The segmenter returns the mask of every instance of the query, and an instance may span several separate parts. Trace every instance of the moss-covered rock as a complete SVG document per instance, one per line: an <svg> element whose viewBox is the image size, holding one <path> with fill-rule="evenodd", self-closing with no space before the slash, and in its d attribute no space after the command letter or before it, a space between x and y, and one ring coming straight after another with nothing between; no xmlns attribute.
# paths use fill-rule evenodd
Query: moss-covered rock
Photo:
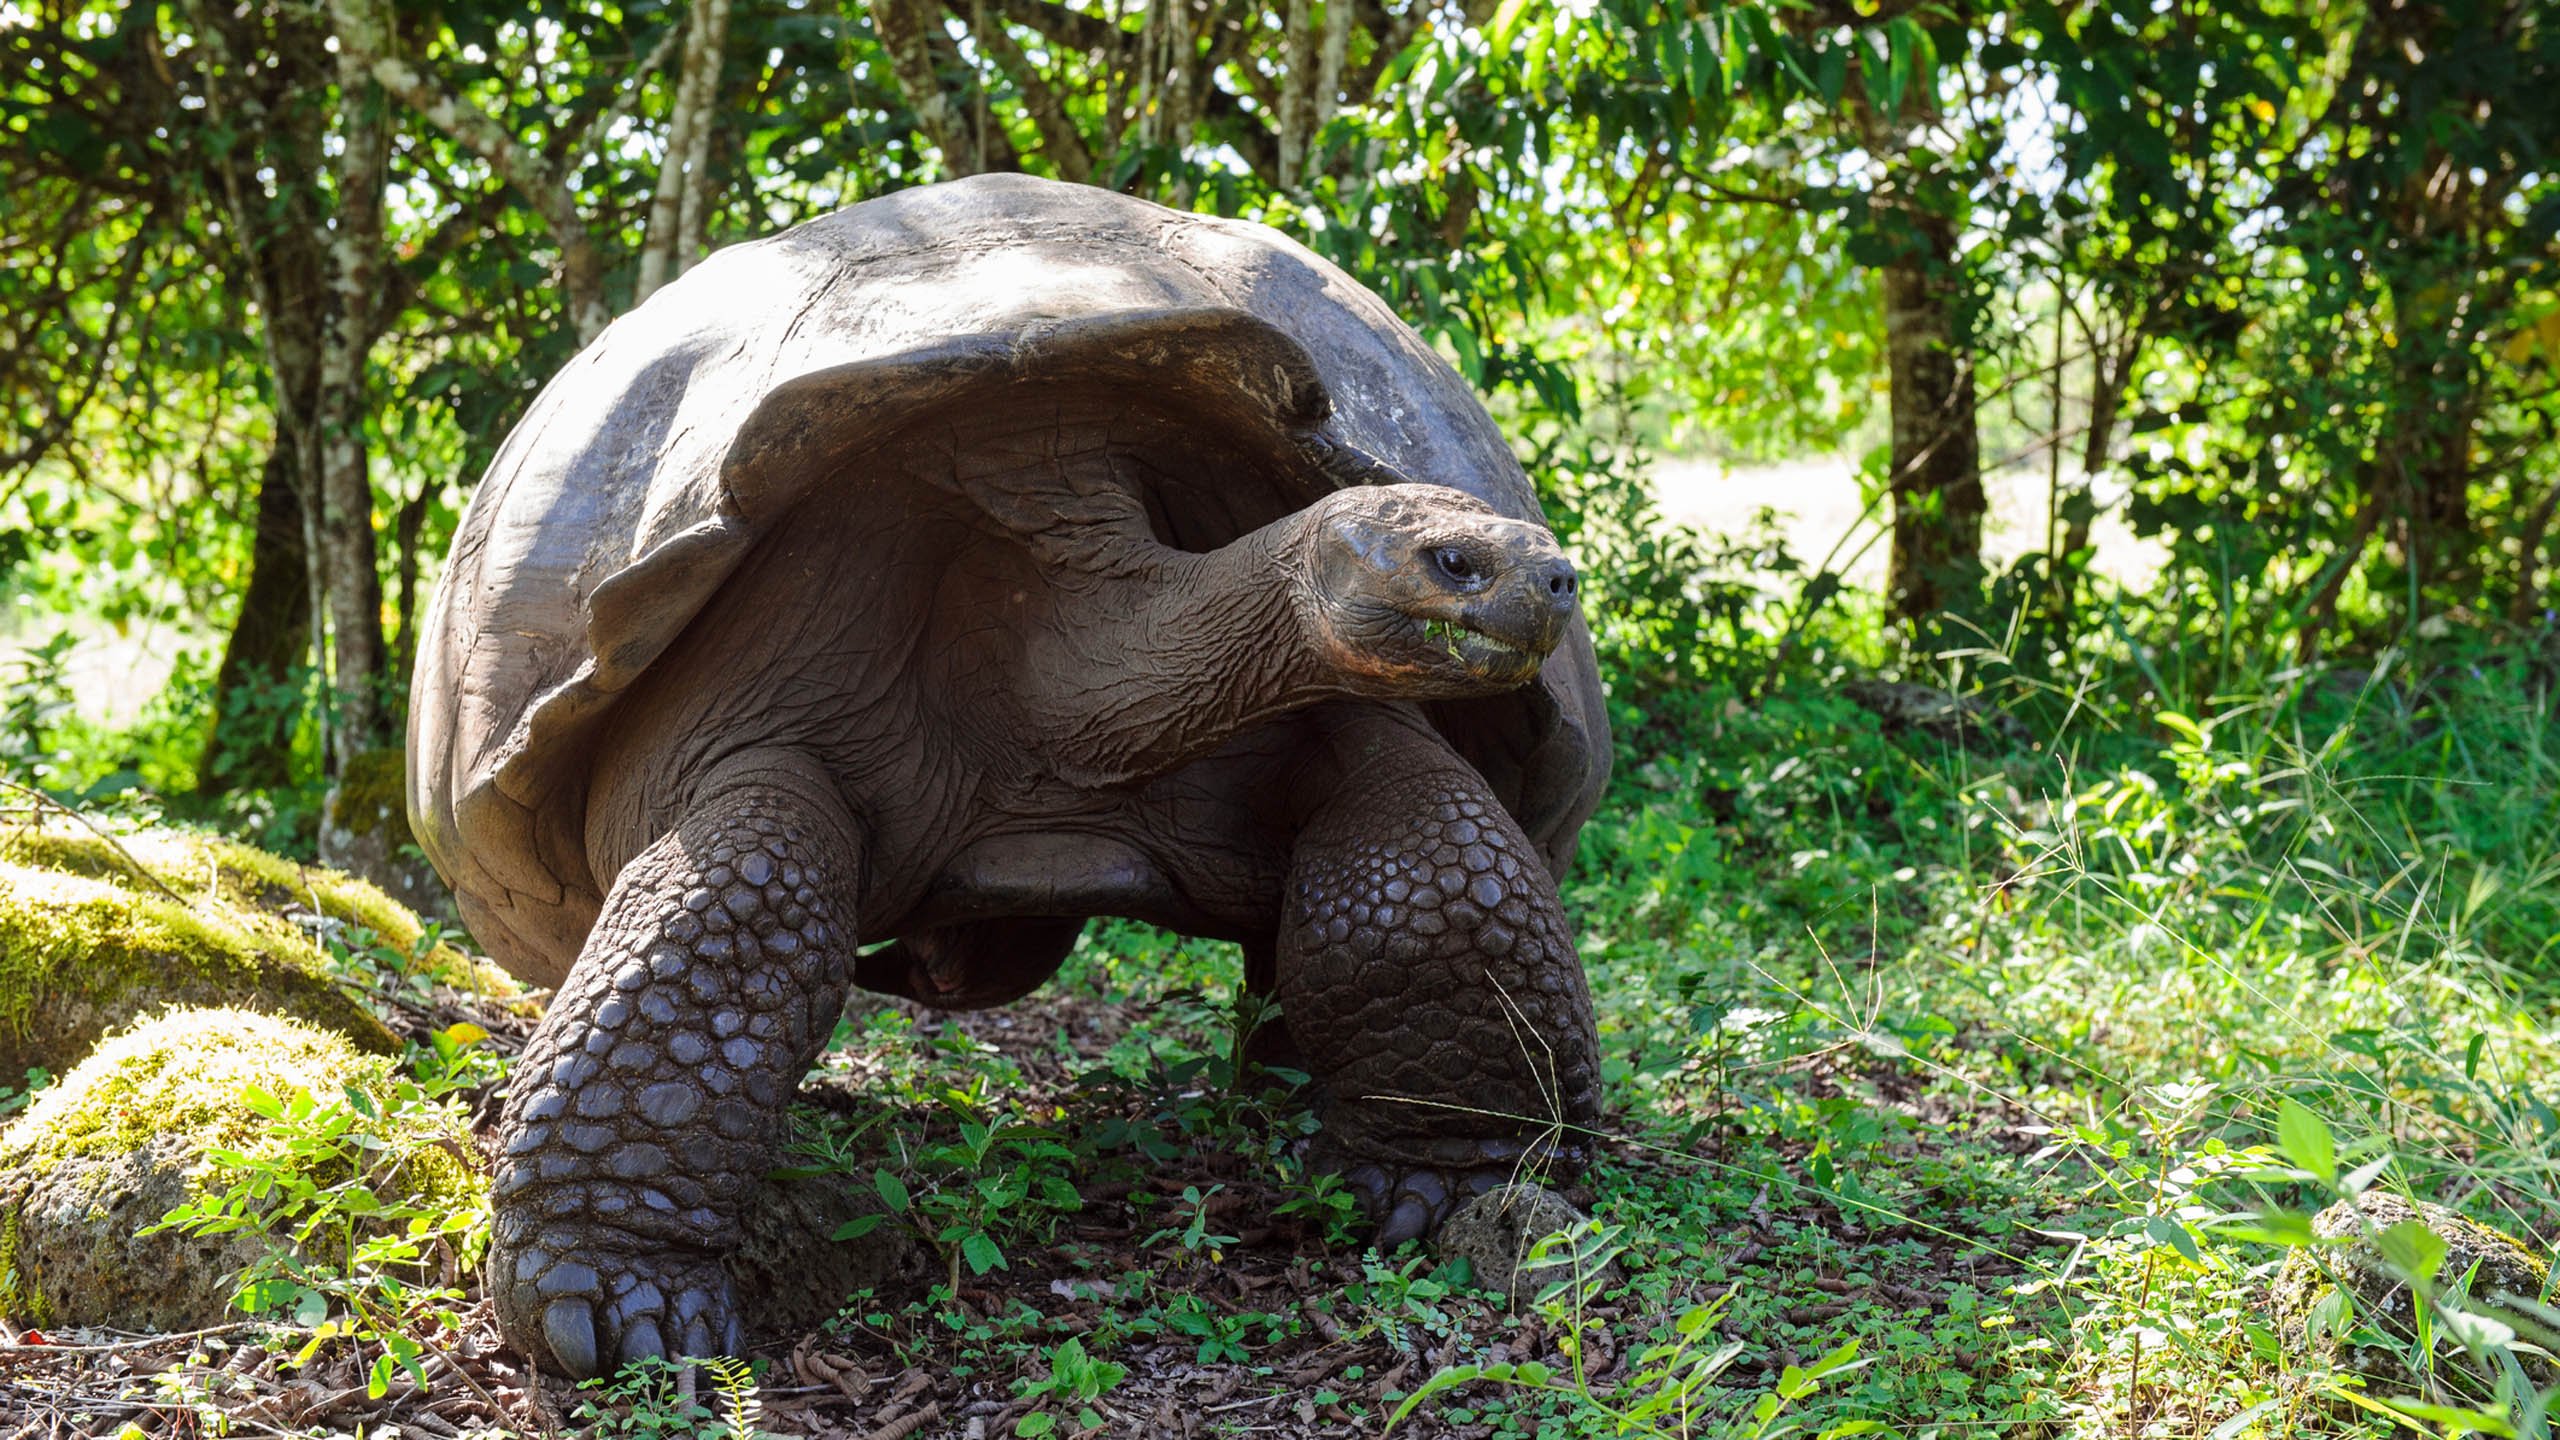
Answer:
<svg viewBox="0 0 2560 1440"><path fill-rule="evenodd" d="M134 888L151 889L125 855L190 903L211 899L243 914L250 923L269 922L297 935L307 932L288 917L298 910L338 926L364 930L389 950L416 955L419 966L442 983L484 995L512 995L518 988L503 973L442 942L419 951L425 928L418 914L373 884L333 869L292 861L224 837L173 830L158 830L118 836L115 845L83 827L61 822L0 830L0 860L87 876Z"/></svg>
<svg viewBox="0 0 2560 1440"><path fill-rule="evenodd" d="M33 1066L59 1071L79 1061L110 1030L166 1006L240 1004L299 1018L352 1037L374 1052L397 1051L398 1040L366 1007L345 993L308 940L263 933L216 907L191 907L85 876L0 862L0 1075L14 1081Z"/></svg>
<svg viewBox="0 0 2560 1440"><path fill-rule="evenodd" d="M1546 1237L1572 1233L1589 1219L1562 1197L1540 1185L1524 1182L1498 1186L1465 1202L1441 1225L1432 1242L1442 1260L1467 1259L1474 1282L1519 1304L1530 1302L1550 1284L1578 1279L1585 1294L1623 1285L1623 1276L1614 1263L1603 1263L1594 1273L1578 1275L1576 1246L1561 1240L1535 1261L1531 1254Z"/></svg>
<svg viewBox="0 0 2560 1440"><path fill-rule="evenodd" d="M206 1156L218 1148L281 1157L285 1138L246 1101L252 1085L278 1095L302 1088L326 1097L351 1087L381 1098L393 1083L392 1061L358 1051L337 1033L244 1009L173 1010L106 1041L0 1134L0 1311L33 1324L108 1324L131 1329L180 1329L223 1319L237 1276L270 1242L256 1233L198 1237L171 1231L142 1233L176 1206L207 1192L213 1173ZM374 1191L440 1210L486 1204L486 1187L457 1119L446 1133L409 1137L385 1151L385 1169L367 1176Z"/></svg>
<svg viewBox="0 0 2560 1440"><path fill-rule="evenodd" d="M391 1032L343 989L342 981L373 985L379 975L336 972L314 933L335 933L375 962L478 997L520 1001L521 990L498 970L446 944L422 945L425 930L415 915L368 883L320 867L306 866L221 838L165 830L106 838L67 822L0 830L0 1081L14 1081L29 1065L58 1070L76 1062L105 1031L172 1004L237 1004L301 1018L344 1032L371 1049L393 1048Z"/></svg>
<svg viewBox="0 0 2560 1440"><path fill-rule="evenodd" d="M2406 1345L2415 1332L2415 1307L2408 1285L2373 1238L2395 1226L2414 1221L2444 1241L2446 1254L2436 1273L2437 1286L2450 1287L2470 1276L2470 1307L2492 1314L2542 1300L2550 1282L2550 1261L2520 1240L2438 1205L2381 1192L2331 1206L2313 1218L2313 1234L2330 1245L2293 1252L2279 1271L2270 1296L2284 1341L2299 1352L2310 1348L2330 1367L2364 1375L2394 1390L2425 1388L2393 1345L2355 1343L2332 1334L2312 1337L2310 1321L2320 1304L2343 1286L2354 1303L2354 1329L2368 1330ZM2438 1358L2469 1372L2472 1364L2457 1343L2448 1339ZM2552 1384L2560 1375L2546 1361L2528 1360L2527 1367L2539 1384Z"/></svg>

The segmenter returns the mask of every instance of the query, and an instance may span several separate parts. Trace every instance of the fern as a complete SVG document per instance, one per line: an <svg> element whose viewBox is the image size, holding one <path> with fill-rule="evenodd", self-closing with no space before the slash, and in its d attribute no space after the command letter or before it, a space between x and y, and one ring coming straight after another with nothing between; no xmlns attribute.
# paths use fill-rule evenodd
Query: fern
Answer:
<svg viewBox="0 0 2560 1440"><path fill-rule="evenodd" d="M727 1440L763 1440L763 1433L756 1428L762 1411L752 1368L747 1362L734 1357L710 1357L701 1362L711 1373L720 1394L727 1427Z"/></svg>

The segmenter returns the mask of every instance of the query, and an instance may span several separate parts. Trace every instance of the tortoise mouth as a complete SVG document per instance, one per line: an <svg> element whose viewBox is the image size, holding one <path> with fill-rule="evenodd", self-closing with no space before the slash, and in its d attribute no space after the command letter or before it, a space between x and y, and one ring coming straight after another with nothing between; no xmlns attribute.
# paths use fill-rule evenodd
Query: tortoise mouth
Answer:
<svg viewBox="0 0 2560 1440"><path fill-rule="evenodd" d="M1552 638L1507 637L1466 618L1425 618L1421 627L1426 642L1457 662L1470 676L1500 684L1519 683L1533 677L1553 647Z"/></svg>

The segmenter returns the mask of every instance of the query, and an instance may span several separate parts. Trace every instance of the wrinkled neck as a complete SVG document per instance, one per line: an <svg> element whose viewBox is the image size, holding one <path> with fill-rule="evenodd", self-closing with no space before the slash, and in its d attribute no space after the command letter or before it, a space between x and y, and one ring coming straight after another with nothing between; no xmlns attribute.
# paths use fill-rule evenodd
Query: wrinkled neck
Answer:
<svg viewBox="0 0 2560 1440"><path fill-rule="evenodd" d="M1210 552L1193 554L1132 536L1111 547L1107 562L1068 580L1081 593L1072 618L1029 658L1032 698L1056 747L1053 760L1062 776L1085 783L1116 783L1159 774L1207 754L1248 729L1319 699L1350 693L1317 652L1305 618L1302 554L1305 516L1294 514Z"/></svg>

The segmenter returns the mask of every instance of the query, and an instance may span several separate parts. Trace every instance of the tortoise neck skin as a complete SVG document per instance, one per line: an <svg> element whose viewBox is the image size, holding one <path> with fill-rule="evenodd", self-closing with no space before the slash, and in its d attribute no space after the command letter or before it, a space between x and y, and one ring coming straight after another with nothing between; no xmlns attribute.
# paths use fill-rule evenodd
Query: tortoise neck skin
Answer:
<svg viewBox="0 0 2560 1440"><path fill-rule="evenodd" d="M1437 486L1399 485L1346 490L1205 554L1174 549L1124 527L1120 544L1085 549L1060 623L1039 629L1020 671L1057 775L1080 785L1118 784L1157 775L1205 755L1247 730L1326 699L1436 700L1494 695L1528 682L1564 633L1576 605L1574 572L1545 528L1507 520L1460 492Z"/></svg>

